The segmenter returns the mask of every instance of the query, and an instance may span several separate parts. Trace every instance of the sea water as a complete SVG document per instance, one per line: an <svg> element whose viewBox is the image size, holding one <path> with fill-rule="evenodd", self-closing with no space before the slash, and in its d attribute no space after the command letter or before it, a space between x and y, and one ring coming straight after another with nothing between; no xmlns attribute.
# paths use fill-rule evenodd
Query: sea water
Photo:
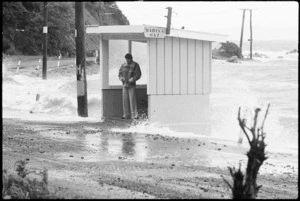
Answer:
<svg viewBox="0 0 300 201"><path fill-rule="evenodd" d="M230 65L213 65L212 90L210 97L211 120L212 128L212 135L222 139L237 141L238 137L237 133L241 132L237 119L238 113L238 108L241 107L241 117L246 118L248 127L252 127L255 107L262 110L259 114L259 126L261 124L267 108L268 104L270 104L268 115L265 122L264 129L267 135L266 139L266 143L275 147L285 147L298 148L298 65L297 61L269 59L271 60L264 61L258 65L254 63ZM244 137L243 141L247 143L247 139Z"/></svg>
<svg viewBox="0 0 300 201"><path fill-rule="evenodd" d="M236 143L241 132L237 119L238 108L241 107L241 113L243 117L248 119L249 127L256 107L261 107L260 118L262 118L269 103L271 104L269 112L265 124L264 130L267 134L266 141L269 147L298 150L298 54L286 54L286 52L291 51L297 48L297 42L265 41L257 45L253 52L268 55L268 59L254 58L256 61L249 61L236 64L230 64L224 61L219 61L213 60L212 67L212 90L210 96L210 112L211 130L210 137L229 142ZM45 80L36 77L13 73L7 73L7 63L3 63L3 72L5 73L2 77L3 117L10 118L18 118L36 121L100 121L100 110L101 96L99 74L87 76L88 96L88 104L89 118L83 118L77 116L77 85L75 77L58 77ZM206 136L200 136L195 133L181 133L175 132L167 127L160 128L154 124L149 124L142 122L126 130L119 130L126 132L135 132L166 135L180 137L208 137ZM36 113L30 113L36 103L36 95L40 93L39 106L39 111ZM116 74L119 65L117 64L110 71L110 75ZM119 83L117 75L109 77L113 83ZM147 77L147 72L143 71L143 77ZM247 144L245 136L242 143ZM247 45L243 45L246 52Z"/></svg>

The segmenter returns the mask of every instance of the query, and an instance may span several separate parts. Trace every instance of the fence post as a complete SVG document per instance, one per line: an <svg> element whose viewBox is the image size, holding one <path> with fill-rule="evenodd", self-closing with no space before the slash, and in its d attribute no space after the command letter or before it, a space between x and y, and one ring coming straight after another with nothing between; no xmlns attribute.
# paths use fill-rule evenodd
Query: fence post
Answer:
<svg viewBox="0 0 300 201"><path fill-rule="evenodd" d="M241 128L239 135L238 140L239 145L240 144L242 144L243 140L243 132Z"/></svg>
<svg viewBox="0 0 300 201"><path fill-rule="evenodd" d="M17 70L16 73L18 73L21 63L21 61L20 59L17 66Z"/></svg>
<svg viewBox="0 0 300 201"><path fill-rule="evenodd" d="M41 61L41 59L39 59L38 64L36 68L36 70L39 70Z"/></svg>
<svg viewBox="0 0 300 201"><path fill-rule="evenodd" d="M98 51L97 49L95 52L96 53L95 56L95 63L97 63Z"/></svg>
<svg viewBox="0 0 300 201"><path fill-rule="evenodd" d="M57 67L60 67L60 65L61 53L58 57L59 60L58 61Z"/></svg>

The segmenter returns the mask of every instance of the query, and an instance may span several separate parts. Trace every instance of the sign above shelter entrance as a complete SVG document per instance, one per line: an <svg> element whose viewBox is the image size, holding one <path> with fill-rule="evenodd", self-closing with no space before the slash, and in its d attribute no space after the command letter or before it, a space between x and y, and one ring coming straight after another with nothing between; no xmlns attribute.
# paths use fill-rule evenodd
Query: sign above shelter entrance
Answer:
<svg viewBox="0 0 300 201"><path fill-rule="evenodd" d="M160 27L145 27L144 30L144 36L150 38L164 38L166 35L166 28Z"/></svg>

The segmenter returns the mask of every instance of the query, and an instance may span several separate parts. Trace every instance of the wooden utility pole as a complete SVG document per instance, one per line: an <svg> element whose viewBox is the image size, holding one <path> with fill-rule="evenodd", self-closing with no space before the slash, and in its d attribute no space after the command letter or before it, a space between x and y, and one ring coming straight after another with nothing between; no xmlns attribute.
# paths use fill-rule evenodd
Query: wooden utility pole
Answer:
<svg viewBox="0 0 300 201"><path fill-rule="evenodd" d="M128 53L132 54L132 41L130 39L128 42Z"/></svg>
<svg viewBox="0 0 300 201"><path fill-rule="evenodd" d="M88 117L87 91L86 72L85 66L86 62L85 47L85 30L84 9L84 2L75 2L75 26L76 48L76 64L77 86L77 91L78 115L82 117Z"/></svg>
<svg viewBox="0 0 300 201"><path fill-rule="evenodd" d="M250 10L250 40L249 38L250 42L250 59L252 59L252 39L253 41L252 36L252 10Z"/></svg>
<svg viewBox="0 0 300 201"><path fill-rule="evenodd" d="M242 53L242 49L243 33L244 21L245 15L245 11L248 10L250 11L250 39L247 40L250 41L250 59L252 59L252 40L253 42L252 33L252 10L254 9L242 9L243 11L243 15L242 28L240 41L240 45L241 55Z"/></svg>
<svg viewBox="0 0 300 201"><path fill-rule="evenodd" d="M167 17L167 23L166 34L170 34L171 19L172 15L172 7L168 7L165 9L168 9L168 16L164 16Z"/></svg>
<svg viewBox="0 0 300 201"><path fill-rule="evenodd" d="M241 34L240 41L240 45L241 55L242 53L242 49L243 35L244 24L245 14L245 9L243 9L243 14L242 23Z"/></svg>
<svg viewBox="0 0 300 201"><path fill-rule="evenodd" d="M99 1L99 12L97 12L97 13L99 17L100 22L100 26L102 26L102 17L101 13L102 7L102 3L103 2Z"/></svg>
<svg viewBox="0 0 300 201"><path fill-rule="evenodd" d="M48 26L47 28L48 15L47 2L44 2L44 24L43 31L44 35L43 52L43 65L42 74L43 80L46 80L47 78L47 40Z"/></svg>

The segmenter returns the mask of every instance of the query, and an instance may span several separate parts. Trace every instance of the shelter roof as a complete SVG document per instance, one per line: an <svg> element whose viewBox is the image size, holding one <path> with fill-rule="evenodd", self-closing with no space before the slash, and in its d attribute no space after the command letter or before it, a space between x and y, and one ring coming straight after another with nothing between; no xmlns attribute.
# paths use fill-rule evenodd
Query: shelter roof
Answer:
<svg viewBox="0 0 300 201"><path fill-rule="evenodd" d="M86 34L101 34L103 39L108 40L131 40L135 41L146 42L148 38L157 38L165 36L166 29L165 27L161 27L149 25L119 25L101 26L88 25L86 28ZM225 42L228 35L217 34L213 33L208 33L195 31L191 31L183 29L171 29L169 34L166 36L181 38L193 39L197 40ZM155 37L155 32L159 33L159 37Z"/></svg>

